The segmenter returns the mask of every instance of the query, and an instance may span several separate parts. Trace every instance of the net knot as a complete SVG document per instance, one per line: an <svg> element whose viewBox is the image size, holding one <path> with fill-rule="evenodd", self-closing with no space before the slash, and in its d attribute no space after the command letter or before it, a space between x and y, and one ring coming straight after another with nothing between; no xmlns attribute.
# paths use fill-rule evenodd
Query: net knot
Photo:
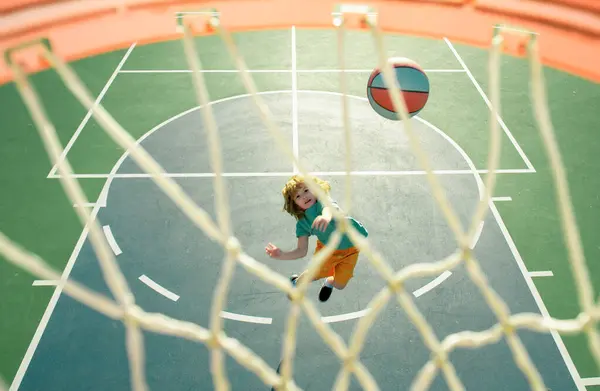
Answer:
<svg viewBox="0 0 600 391"><path fill-rule="evenodd" d="M357 360L357 354L355 353L350 353L350 352L344 357L343 362L344 368L351 372L354 370Z"/></svg>
<svg viewBox="0 0 600 391"><path fill-rule="evenodd" d="M468 261L472 260L472 249L470 245L471 244L466 243L461 246L461 250L462 252L461 256L463 260Z"/></svg>
<svg viewBox="0 0 600 391"><path fill-rule="evenodd" d="M121 301L121 305L125 308L126 312L135 308L133 307L138 308L135 304L135 298L132 293L126 293L122 296Z"/></svg>
<svg viewBox="0 0 600 391"><path fill-rule="evenodd" d="M395 293L404 289L404 282L401 278L397 277L389 280L388 279L388 284L387 282L388 287L392 293Z"/></svg>
<svg viewBox="0 0 600 391"><path fill-rule="evenodd" d="M207 347L210 349L215 349L221 347L221 344L218 335L215 333L210 333L209 337L206 342Z"/></svg>
<svg viewBox="0 0 600 391"><path fill-rule="evenodd" d="M432 360L438 368L442 368L447 362L447 356L446 352L442 347L442 349L435 351L432 352Z"/></svg>
<svg viewBox="0 0 600 391"><path fill-rule="evenodd" d="M290 300L294 303L298 301L300 301L304 298L304 294L301 290L296 287L292 287L291 291L288 295Z"/></svg>
<svg viewBox="0 0 600 391"><path fill-rule="evenodd" d="M143 313L142 309L136 305L132 303L127 303L123 305L123 318L122 320L124 324L128 324L130 325L134 324L138 324L141 317Z"/></svg>
<svg viewBox="0 0 600 391"><path fill-rule="evenodd" d="M502 327L503 330L506 335L510 334L514 334L516 331L515 327L512 323L509 317L505 319L500 319L500 322L499 322Z"/></svg>
<svg viewBox="0 0 600 391"><path fill-rule="evenodd" d="M234 237L230 237L226 242L225 246L226 252L227 250L228 255L235 259L239 258L241 251L241 245L238 239Z"/></svg>
<svg viewBox="0 0 600 391"><path fill-rule="evenodd" d="M348 219L344 218L339 218L341 219L336 219L337 227L338 231L342 234L344 234L348 232Z"/></svg>
<svg viewBox="0 0 600 391"><path fill-rule="evenodd" d="M600 314L591 314L584 312L583 312L578 315L579 320L581 321L583 325L582 330L584 332L590 332L595 326L596 321L594 318L598 315L600 315ZM597 315L595 316L592 315Z"/></svg>

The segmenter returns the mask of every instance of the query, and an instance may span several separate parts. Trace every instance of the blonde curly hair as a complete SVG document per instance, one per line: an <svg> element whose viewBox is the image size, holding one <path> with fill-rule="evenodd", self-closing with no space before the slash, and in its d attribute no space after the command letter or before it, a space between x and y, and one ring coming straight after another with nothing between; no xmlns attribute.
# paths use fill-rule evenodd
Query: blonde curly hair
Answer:
<svg viewBox="0 0 600 391"><path fill-rule="evenodd" d="M283 210L287 212L298 220L302 219L304 216L304 210L297 205L294 200L295 194L299 187L305 184L305 177L302 175L295 175L290 178L282 189L282 193L284 200ZM326 181L313 176L314 181L324 192L328 194L331 188L330 184Z"/></svg>

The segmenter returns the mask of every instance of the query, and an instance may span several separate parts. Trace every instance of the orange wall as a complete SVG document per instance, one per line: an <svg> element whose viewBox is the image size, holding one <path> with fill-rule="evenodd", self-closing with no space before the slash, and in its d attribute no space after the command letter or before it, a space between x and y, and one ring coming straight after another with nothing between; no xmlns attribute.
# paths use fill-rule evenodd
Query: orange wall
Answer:
<svg viewBox="0 0 600 391"><path fill-rule="evenodd" d="M214 7L221 12L221 22L231 31L244 31L271 28L284 28L293 25L304 27L333 28L331 13L335 5L345 2L357 3L361 0L303 0L297 3L284 0L132 0L129 4L138 2L138 6L117 10L110 0L90 2L62 0L53 2L65 5L31 15L12 15L4 25L0 24L0 50L40 37L49 38L56 53L68 61L120 48L127 48L133 42L144 43L181 38L181 34L176 32L174 15L175 11ZM546 64L600 82L600 13L590 10L576 9L563 5L567 3L600 8L600 0L375 0L365 1L379 11L379 26L385 31L440 38L446 37L453 41L489 48L493 24L503 23L538 32L542 61ZM24 53L15 59L23 64L28 71L35 72L48 66L33 53ZM506 37L505 51L519 56L522 42L519 37ZM0 0L4 9L20 5L48 3L47 0ZM0 57L0 84L9 81L13 75Z"/></svg>
<svg viewBox="0 0 600 391"><path fill-rule="evenodd" d="M41 5L49 3L56 3L65 0L0 0L0 14L17 11L24 8L31 7L37 5Z"/></svg>

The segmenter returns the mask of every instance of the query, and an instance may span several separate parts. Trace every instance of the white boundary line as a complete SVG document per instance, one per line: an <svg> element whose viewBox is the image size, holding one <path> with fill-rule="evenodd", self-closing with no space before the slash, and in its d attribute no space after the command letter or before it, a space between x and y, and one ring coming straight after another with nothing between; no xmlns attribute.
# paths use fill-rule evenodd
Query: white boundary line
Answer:
<svg viewBox="0 0 600 391"><path fill-rule="evenodd" d="M291 51L292 73L291 71L292 79L292 126L293 148L293 153L296 159L299 157L299 146L298 123L298 116L297 75L296 71L297 65L296 31L294 25L291 28ZM293 165L293 172L298 173L299 171L295 163Z"/></svg>
<svg viewBox="0 0 600 391"><path fill-rule="evenodd" d="M511 201L512 201L512 198L510 197L491 197L492 201L496 202Z"/></svg>
<svg viewBox="0 0 600 391"><path fill-rule="evenodd" d="M125 69L127 70L122 70L118 73L125 74L157 74L164 73L168 74L187 73L192 73L192 70L186 69L165 69L161 70L157 69ZM239 73L240 71L235 69L221 70L201 69L198 73ZM249 70L246 72L253 73L288 73L293 72L290 70L283 70L285 69L277 70L266 70L258 69L256 70Z"/></svg>
<svg viewBox="0 0 600 391"><path fill-rule="evenodd" d="M554 276L552 271L531 271L527 274L531 277L552 277Z"/></svg>
<svg viewBox="0 0 600 391"><path fill-rule="evenodd" d="M223 318L233 320L250 323L265 324L272 324L272 318L251 316L227 312L225 311L221 311L220 316Z"/></svg>
<svg viewBox="0 0 600 391"><path fill-rule="evenodd" d="M297 72L302 73L341 73L342 69L307 69L303 70L297 70ZM424 72L429 73L463 73L466 71L463 69L424 69ZM369 73L373 72L373 69L345 69L344 72L347 73Z"/></svg>
<svg viewBox="0 0 600 391"><path fill-rule="evenodd" d="M73 204L73 207L90 207L92 208L96 206L96 203L91 203L87 202L89 203L79 204Z"/></svg>
<svg viewBox="0 0 600 391"><path fill-rule="evenodd" d="M180 296L163 287L145 275L140 275L139 280L158 293L173 301L178 301L180 297Z"/></svg>
<svg viewBox="0 0 600 391"><path fill-rule="evenodd" d="M492 108L491 103L479 84L474 77L465 63L448 38L444 37L444 40L447 44L449 48L452 52L463 68L490 110L491 112ZM529 169L535 171L533 166L520 146L508 128L499 114L497 114L497 118L501 127L504 131L523 160L528 168Z"/></svg>
<svg viewBox="0 0 600 391"><path fill-rule="evenodd" d="M109 225L104 225L103 228L104 233L107 240L109 244L115 255L119 256L122 252L115 239L112 233L112 231Z"/></svg>
<svg viewBox="0 0 600 391"><path fill-rule="evenodd" d="M67 154L73 145L92 115L93 111L103 98L129 56L136 45L135 41L129 48L118 65L100 93L97 98L92 107L88 111L86 115L62 152L56 165L55 163L47 176L49 177L55 175L58 168L58 164L64 160Z"/></svg>
<svg viewBox="0 0 600 391"><path fill-rule="evenodd" d="M591 386L600 385L600 377L594 377L590 378L583 378L582 380L582 384L585 386Z"/></svg>
<svg viewBox="0 0 600 391"><path fill-rule="evenodd" d="M447 270L430 282L422 287L414 291L413 294L415 297L419 297L435 288L452 275L452 272L451 272Z"/></svg>
<svg viewBox="0 0 600 391"><path fill-rule="evenodd" d="M248 70L249 73L318 73L339 73L343 71L339 69L260 69ZM191 73L193 70L185 69L127 69L125 70L120 70L119 73L126 74L136 74L183 73ZM465 73L465 69L425 69L425 73ZM240 71L236 69L222 69L218 70L204 69L198 71L201 73L239 73ZM371 73L374 69L345 69L344 72L349 73Z"/></svg>
<svg viewBox="0 0 600 391"><path fill-rule="evenodd" d="M325 323L334 323L359 318L366 315L368 313L369 309L368 308L363 310L354 312L331 316L321 317L321 320Z"/></svg>
<svg viewBox="0 0 600 391"><path fill-rule="evenodd" d="M97 201L97 204L101 207L106 207L107 205L107 198L108 188L103 188L101 191ZM112 176L113 177L110 173L107 177L109 181L109 184L112 180Z"/></svg>
<svg viewBox="0 0 600 391"><path fill-rule="evenodd" d="M549 313L531 277L528 272L526 267L515 244L506 227L494 203L492 202L488 202L490 209L498 224L513 255L518 266L522 273L526 283L529 288L534 299L543 317L548 318L550 317ZM555 330L549 330L563 359L571 375L576 386L579 391L586 391L579 374L561 337Z"/></svg>
<svg viewBox="0 0 600 391"><path fill-rule="evenodd" d="M17 391L21 383L41 338L59 299L63 289L63 284L58 284L39 323L35 333L31 341L9 389L9 391ZM86 239L89 231L87 224L86 224L61 275L61 282L67 280ZM90 217L91 221L95 220L100 206L96 206L92 211ZM107 180L105 187L110 183Z"/></svg>
<svg viewBox="0 0 600 391"><path fill-rule="evenodd" d="M475 234L471 245L471 249L474 249L476 245L480 238L483 231L485 221L481 221Z"/></svg>
<svg viewBox="0 0 600 391"><path fill-rule="evenodd" d="M496 170L497 175L498 174L510 174L529 173L536 173L535 169L531 169L527 168L529 169L500 169ZM490 172L489 170L485 169L479 169L478 168L477 173L484 173L486 174Z"/></svg>
<svg viewBox="0 0 600 391"><path fill-rule="evenodd" d="M419 176L426 175L425 170L401 170L395 171L391 170L371 171L368 170L364 171L350 171L351 176ZM82 179L103 178L119 178L124 179L147 178L151 178L152 174L142 173L122 173L120 174L74 174L69 177ZM293 175L294 172L235 172L233 173L223 173L222 176L227 177L284 177ZM162 176L176 178L211 178L216 175L213 173L166 173ZM463 170L433 170L433 173L439 175L471 175L475 172L472 170L465 169ZM320 176L343 176L347 173L340 171L324 171L322 172L311 172L312 175ZM534 173L527 169L504 169L495 171L500 174ZM483 170L475 170L476 173L483 174L489 173L489 170L481 169ZM60 175L54 175L49 179L57 179L61 177ZM102 206L106 206L106 200L99 200Z"/></svg>
<svg viewBox="0 0 600 391"><path fill-rule="evenodd" d="M58 280L34 280L32 284L32 286L56 286L60 284L60 281Z"/></svg>

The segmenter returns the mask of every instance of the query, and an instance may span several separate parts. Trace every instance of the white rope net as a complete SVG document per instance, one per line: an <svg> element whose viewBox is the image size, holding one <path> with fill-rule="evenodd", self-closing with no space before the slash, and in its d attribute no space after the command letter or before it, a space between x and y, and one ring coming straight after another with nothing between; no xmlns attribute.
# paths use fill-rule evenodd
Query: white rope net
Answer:
<svg viewBox="0 0 600 391"><path fill-rule="evenodd" d="M600 367L600 334L596 326L600 320L600 306L594 303L594 295L574 217L565 173L549 116L536 35L525 34L531 73L531 95L540 132L550 159L565 241L578 292L581 313L573 319L561 320L530 313L511 314L505 302L490 286L470 246L480 223L485 217L494 188L501 144L497 118L499 111L500 72L499 59L505 32L495 29L489 59L491 109L488 171L483 187L483 193L468 227L462 226L415 135L396 79L385 55L384 43L373 10L354 7L352 13L359 14L372 36L386 85L397 87L390 89L394 106L421 166L424 170L434 196L456 238L456 252L437 262L413 264L396 272L369 240L361 236L343 217L351 211L350 159L346 158L345 213L332 208L338 227L330 244L309 261L308 278L316 273L320 265L339 243L342 233L347 233L385 282L368 304L369 311L358 320L348 344L323 321L316 305L305 296L310 277L293 287L288 279L245 253L232 230L228 199L222 172L222 159L219 135L203 76L202 65L193 42L192 19L202 18L221 37L238 69L244 85L273 139L303 175L310 179L312 175L296 157L279 131L226 27L221 24L217 15L188 15L179 19L184 47L207 134L213 171L217 222L213 221L207 212L194 202L134 138L99 103L91 113L112 139L122 147L198 228L227 250L219 280L214 292L209 325L204 326L172 318L159 313L148 313L138 306L95 217L97 212L82 208L75 208L81 222L89 231L89 239L96 253L106 282L116 302L72 280L63 278L43 260L0 233L0 254L9 261L41 279L57 280L66 294L110 318L122 321L126 328L126 341L132 390L147 391L143 330L178 337L205 344L211 351L210 369L215 390L223 391L231 389L223 366L226 353L266 383L280 390L299 390L292 371L299 314L303 310L319 335L343 363L334 384L334 390L347 390L352 373L365 390L379 390L378 383L359 359L369 329L388 301L395 298L417 328L424 344L431 352L431 358L413 378L411 390L427 390L439 370L452 391L465 389L449 357L450 352L459 347L475 348L495 343L504 337L515 361L534 391L547 391L544 382L517 333L518 328L544 332L556 331L567 335L585 333L596 364ZM283 346L280 373L239 341L225 335L220 314L226 302L234 269L237 265L289 295L291 302ZM497 318L497 323L489 329L478 332L464 331L449 335L440 341L403 284L411 278L437 275L462 263ZM57 165L60 181L72 203L82 205L88 203L67 159L60 159L62 149L55 130L25 73L18 64L10 62L10 66L18 89L37 126L51 160ZM77 99L88 110L94 106L94 98L70 67L52 51L50 46L41 42L42 53ZM345 22L349 13L337 12L333 21L338 40L346 155L350 156L352 134L349 125L346 76L344 70L344 44ZM327 205L332 206L321 188L308 179L305 184Z"/></svg>

